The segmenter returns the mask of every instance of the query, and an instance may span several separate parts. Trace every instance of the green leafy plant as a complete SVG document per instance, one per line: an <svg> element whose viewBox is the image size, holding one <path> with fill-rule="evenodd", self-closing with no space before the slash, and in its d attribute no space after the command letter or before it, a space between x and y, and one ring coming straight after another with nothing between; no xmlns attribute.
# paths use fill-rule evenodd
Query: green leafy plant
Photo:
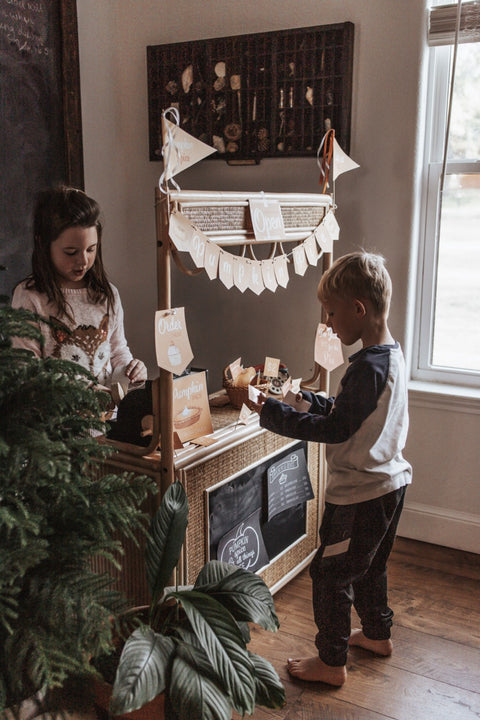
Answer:
<svg viewBox="0 0 480 720"><path fill-rule="evenodd" d="M118 666L110 708L112 714L121 714L142 707L161 693L165 692L165 717L177 720L230 720L233 707L239 714L252 713L256 704L274 708L282 707L285 702L284 689L274 668L267 660L249 651L246 646L250 639L249 621L275 632L279 625L270 591L260 577L241 568L217 561L206 562L191 589L166 588L179 559L188 521L188 502L183 486L177 480L168 488L152 521L146 552L146 571L152 598L148 622L134 631L126 641Z"/></svg>
<svg viewBox="0 0 480 720"><path fill-rule="evenodd" d="M120 617L128 606L127 599L111 588L112 578L107 574L95 574L91 568L91 558L104 556L117 565L123 536L134 539L147 520L140 506L153 488L151 479L130 474L102 474L98 466L112 451L97 441L92 433L105 430L101 420L102 394L88 388L92 378L76 364L50 358L40 359L28 351L14 347L13 336L30 337L42 342L37 315L3 306L0 310L0 704L0 710L13 707L15 714L23 700L35 693L47 698L51 689L61 687L73 676L93 676L91 660L111 650L114 634L120 625Z"/></svg>

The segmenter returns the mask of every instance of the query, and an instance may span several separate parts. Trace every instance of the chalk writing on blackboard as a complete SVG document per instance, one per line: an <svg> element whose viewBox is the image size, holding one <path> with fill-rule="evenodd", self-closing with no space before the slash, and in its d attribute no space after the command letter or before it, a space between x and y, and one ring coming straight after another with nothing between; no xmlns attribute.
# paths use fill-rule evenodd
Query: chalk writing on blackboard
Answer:
<svg viewBox="0 0 480 720"><path fill-rule="evenodd" d="M23 54L34 54L48 57L52 53L52 49L49 45L45 9L46 2L39 0L5 0L0 6L0 32L5 38L9 44Z"/></svg>
<svg viewBox="0 0 480 720"><path fill-rule="evenodd" d="M288 456L269 466L267 473L268 503L268 520L288 508L293 507L310 499L314 496L303 448L291 452Z"/></svg>
<svg viewBox="0 0 480 720"><path fill-rule="evenodd" d="M260 527L260 518L261 508L258 508L255 512L223 536L219 542L217 556L220 561L254 572L268 564L268 557L264 543Z"/></svg>

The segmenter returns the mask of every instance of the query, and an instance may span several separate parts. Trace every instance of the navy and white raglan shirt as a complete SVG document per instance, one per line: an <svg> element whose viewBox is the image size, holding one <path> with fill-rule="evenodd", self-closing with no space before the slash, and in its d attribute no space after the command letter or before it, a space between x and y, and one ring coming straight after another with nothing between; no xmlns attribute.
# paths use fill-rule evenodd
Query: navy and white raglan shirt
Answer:
<svg viewBox="0 0 480 720"><path fill-rule="evenodd" d="M364 348L349 358L349 365L340 383L339 392L334 399L302 391L302 395L312 403L308 412L298 412L288 405L271 398L267 399L260 414L260 426L281 435L302 440L326 443L326 455L328 470L325 500L330 503L344 505L372 500L411 483L412 468L402 455L408 431L408 407L404 357L399 344L377 345Z"/></svg>

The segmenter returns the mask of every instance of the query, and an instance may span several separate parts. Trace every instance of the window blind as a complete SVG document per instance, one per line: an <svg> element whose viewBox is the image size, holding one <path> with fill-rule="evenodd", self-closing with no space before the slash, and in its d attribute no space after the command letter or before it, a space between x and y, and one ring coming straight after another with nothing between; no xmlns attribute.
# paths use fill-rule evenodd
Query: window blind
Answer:
<svg viewBox="0 0 480 720"><path fill-rule="evenodd" d="M430 9L430 14L428 34L428 44L433 46L453 44L455 40L455 30L456 26L458 3L447 4L435 6ZM470 0L462 3L459 35L458 39L460 43L472 42L480 42L480 0Z"/></svg>

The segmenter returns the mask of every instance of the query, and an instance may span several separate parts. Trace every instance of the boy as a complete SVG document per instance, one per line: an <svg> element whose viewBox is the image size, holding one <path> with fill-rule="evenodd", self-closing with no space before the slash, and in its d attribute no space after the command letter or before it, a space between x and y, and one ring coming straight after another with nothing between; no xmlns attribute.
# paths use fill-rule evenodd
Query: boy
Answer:
<svg viewBox="0 0 480 720"><path fill-rule="evenodd" d="M386 563L391 550L403 503L406 486L411 482L411 467L402 455L408 428L407 396L404 361L401 349L391 336L387 323L391 294L391 281L381 256L361 251L340 257L323 276L318 287L318 296L327 316L327 324L346 346L361 340L363 348L352 356L336 397L327 399L305 391L301 394L312 403L309 412L299 412L278 400L262 397L258 407L261 426L282 435L299 439L326 443L328 474L325 498L325 509L320 530L321 545L311 564L314 615L318 630L315 641L319 656L288 660L288 670L292 675L304 680L325 682L338 687L345 682L348 645L358 645L384 656L392 654L391 629L393 613L387 603ZM362 630L351 631L351 607L353 603L362 623Z"/></svg>

